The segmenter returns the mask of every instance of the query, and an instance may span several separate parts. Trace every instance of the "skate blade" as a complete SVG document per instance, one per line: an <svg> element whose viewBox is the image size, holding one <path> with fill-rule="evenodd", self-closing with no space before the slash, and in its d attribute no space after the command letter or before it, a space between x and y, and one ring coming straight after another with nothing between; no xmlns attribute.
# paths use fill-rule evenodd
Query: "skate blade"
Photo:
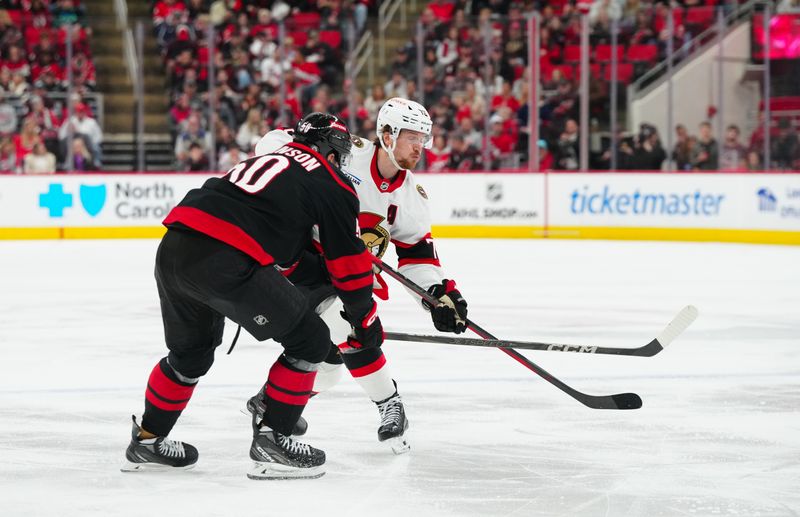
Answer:
<svg viewBox="0 0 800 517"><path fill-rule="evenodd" d="M121 472L129 473L130 472L167 472L188 470L193 468L197 465L195 463L181 467L174 467L172 466L154 463L135 463L128 461L120 468Z"/></svg>
<svg viewBox="0 0 800 517"><path fill-rule="evenodd" d="M406 435L388 439L382 442L390 447L392 451L395 455L399 455L407 453L411 450L411 446L408 442Z"/></svg>
<svg viewBox="0 0 800 517"><path fill-rule="evenodd" d="M273 463L263 462L254 462L253 468L247 474L247 478L255 480L278 480L301 479L315 479L325 475L324 465L306 468L296 467Z"/></svg>

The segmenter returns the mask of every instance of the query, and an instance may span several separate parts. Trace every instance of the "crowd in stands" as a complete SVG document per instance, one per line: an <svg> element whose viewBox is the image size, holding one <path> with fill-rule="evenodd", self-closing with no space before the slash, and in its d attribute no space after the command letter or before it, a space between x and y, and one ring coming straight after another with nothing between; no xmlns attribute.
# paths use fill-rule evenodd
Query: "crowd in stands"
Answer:
<svg viewBox="0 0 800 517"><path fill-rule="evenodd" d="M431 0L420 17L424 40L422 76L424 102L434 117L437 136L433 150L427 152L430 170L487 169L483 157L484 143L473 135L486 133L489 138L489 169L514 168L524 164L528 156L529 76L525 12L535 8L541 15L539 60L541 69L540 140L540 168L571 170L579 168L579 102L578 89L582 14L587 13L590 29L590 118L605 121L609 118L611 80L618 82L620 91L667 56L670 37L668 28L671 6L673 23L672 49L675 60L685 57L699 42L698 37L715 23L718 7L727 12L737 3L712 0L683 0L670 3L646 0L538 1L485 0L481 1ZM654 127L648 125L636 135L618 135L616 166L621 169L659 169L669 154L662 149ZM416 96L416 47L412 40L395 55L391 78L384 88L387 96L406 93ZM606 170L611 162L608 142L605 148L592 149L589 168ZM617 26L617 54L616 77L612 75L612 26ZM710 161L680 161L680 169L705 169ZM689 144L699 148L707 131L700 129L700 135ZM463 152L467 152L478 159L462 161L453 150Z"/></svg>
<svg viewBox="0 0 800 517"><path fill-rule="evenodd" d="M33 173L53 172L65 168L68 155L74 159L73 170L92 170L99 167L102 133L91 107L83 102L83 96L95 90L95 72L90 49L91 30L87 25L83 6L76 0L0 0L0 172ZM67 80L71 73L73 117L68 116ZM72 51L71 61L67 59L69 43Z"/></svg>
<svg viewBox="0 0 800 517"><path fill-rule="evenodd" d="M269 129L292 124L308 111L325 111L347 115L347 102L342 85L344 80L343 36L353 27L355 37L363 30L369 13L377 7L375 0L315 0L290 2L262 0L159 0L153 4L153 27L163 57L172 104L169 113L177 167L182 170L201 170L208 165L212 144L220 167L251 152L259 138ZM209 81L209 64L213 65L214 80ZM208 38L214 36L213 50L209 51ZM213 123L209 123L212 106L215 114ZM280 46L281 24L285 35Z"/></svg>
<svg viewBox="0 0 800 517"><path fill-rule="evenodd" d="M621 89L666 57L670 7L662 0L429 0L418 20L423 34L420 65L413 28L407 43L392 51L387 79L360 93L344 78L345 39L351 32L355 38L364 30L368 14L376 12L378 0L152 0L152 28L162 56L170 101L169 116L177 170L208 170L213 155L217 169L224 170L252 152L259 137L272 128L291 125L308 111L328 111L357 122L351 132L372 138L377 111L387 98L401 96L423 101L434 120L433 148L425 152L425 167L433 172L528 168L528 87L529 75L525 13L536 8L541 16L539 140L540 169L571 170L579 168L579 47L582 13L589 13L591 49L590 115L593 120L609 120L609 81L617 79ZM0 0L0 170L19 172L70 167L80 171L100 168L102 135L92 107L82 99L95 88L85 11L78 0ZM679 170L757 169L763 166L763 123L747 138L735 125L725 129L725 142L717 144L712 127L676 128L675 149L665 150L654 126L645 124L636 131L615 135L614 159L609 138L591 138L590 169L660 169L666 161ZM697 42L694 38L715 22L715 8L729 9L736 0L672 0L674 53L681 59ZM800 157L796 117L781 117L770 132L773 168L798 168ZM67 33L72 35L73 117L68 118L64 96L67 65L65 47ZM611 23L618 27L618 74L611 78ZM593 137L602 130L593 125Z"/></svg>
<svg viewBox="0 0 800 517"><path fill-rule="evenodd" d="M431 0L419 19L423 32L422 67L417 64L416 38L412 35L392 56L388 80L363 93L354 91L356 128L352 132L371 137L378 108L388 97L399 96L423 100L435 121L433 147L425 153L427 171L487 170L528 166L528 73L527 38L524 13L536 8L541 14L540 53L542 100L540 107L540 168L571 170L579 168L578 92L581 16L588 12L591 50L590 110L592 119L608 120L612 24L618 28L617 80L621 89L666 57L669 39L667 2L643 0L545 1L479 0ZM170 116L174 130L176 161L183 170L205 167L213 133L220 169L232 159L250 153L261 134L276 126L290 124L307 111L330 111L351 120L347 99L350 85L342 82L343 57L340 40L331 39L330 34L343 31L351 21L360 30L371 3L324 0L288 4L281 2L214 1L208 6L202 1L161 0L154 5L154 29L161 42L174 100ZM703 159L703 152L689 151L690 159L682 160L664 150L654 127L647 125L636 134L617 136L615 165L620 169L658 170L668 158L679 170L706 170L717 158ZM736 1L685 0L672 3L673 26L672 49L677 60L687 55L697 43L696 37L715 23L717 6L728 10ZM208 93L206 35L212 26L216 35L214 92ZM591 152L590 168L607 169L612 163L609 143ZM706 145L706 129L699 128L699 135L677 146L699 149ZM748 159L734 160L740 167L753 167L764 157L751 145ZM213 128L208 128L208 102L213 99L217 118ZM287 28L283 46L278 46L278 22ZM286 89L281 98L281 78ZM190 158L192 144L197 159ZM282 106L287 117L280 120ZM774 167L787 166L776 160Z"/></svg>

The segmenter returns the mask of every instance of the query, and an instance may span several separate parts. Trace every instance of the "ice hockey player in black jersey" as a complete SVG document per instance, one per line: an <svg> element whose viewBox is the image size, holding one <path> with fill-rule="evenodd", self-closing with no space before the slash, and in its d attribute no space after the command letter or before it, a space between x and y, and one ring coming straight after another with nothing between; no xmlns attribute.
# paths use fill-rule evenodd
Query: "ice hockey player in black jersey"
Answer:
<svg viewBox="0 0 800 517"><path fill-rule="evenodd" d="M270 369L265 390L266 412L253 418L253 439L249 455L256 463L247 476L254 479L309 478L324 475L325 453L290 437L311 394L317 367L329 353L331 341L328 329L301 292L279 272L293 267L311 245L312 229L317 226L322 255L333 286L344 305L344 314L352 326L353 347L376 347L383 342L383 330L372 296L372 262L358 231L359 202L352 184L339 170L350 158L351 140L346 126L334 116L315 112L303 118L295 128L295 139L273 152L242 161L221 178L209 178L202 187L190 191L163 221L168 229L157 251L155 273L169 353L151 371L145 394L145 410L139 427L134 416L132 436L122 471L157 469L192 468L199 454L193 445L166 438L188 403L200 378L207 373L213 363L215 349L221 343L225 316L239 324L259 340L274 339L285 349Z"/></svg>

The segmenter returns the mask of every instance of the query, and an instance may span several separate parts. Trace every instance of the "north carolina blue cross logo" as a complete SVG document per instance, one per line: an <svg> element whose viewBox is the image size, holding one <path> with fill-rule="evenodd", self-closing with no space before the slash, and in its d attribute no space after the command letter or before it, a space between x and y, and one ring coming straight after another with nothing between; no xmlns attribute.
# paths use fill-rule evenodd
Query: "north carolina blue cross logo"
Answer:
<svg viewBox="0 0 800 517"><path fill-rule="evenodd" d="M39 195L39 203L40 207L48 209L50 217L63 217L64 208L73 207L73 195L65 193L63 189L63 185L59 183L50 183L47 192Z"/></svg>

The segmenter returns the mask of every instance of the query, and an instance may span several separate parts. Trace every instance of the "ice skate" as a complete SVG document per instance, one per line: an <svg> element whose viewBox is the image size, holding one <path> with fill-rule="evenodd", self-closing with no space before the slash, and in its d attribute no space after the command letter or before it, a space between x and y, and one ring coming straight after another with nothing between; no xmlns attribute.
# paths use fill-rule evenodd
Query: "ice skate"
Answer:
<svg viewBox="0 0 800 517"><path fill-rule="evenodd" d="M194 446L178 441L171 440L165 437L158 437L147 439L139 439L141 429L133 415L132 440L125 453L127 461L120 470L124 472L185 470L193 468L198 460L198 451Z"/></svg>
<svg viewBox="0 0 800 517"><path fill-rule="evenodd" d="M253 427L254 435L250 450L250 456L254 461L254 465L247 474L248 478L257 480L280 479L311 479L320 477L324 474L325 452L295 440L289 436L283 435L265 426L259 426L257 417L253 416Z"/></svg>
<svg viewBox="0 0 800 517"><path fill-rule="evenodd" d="M380 414L381 420L380 426L378 430L378 437L379 441L388 444L394 453L399 455L410 451L410 445L405 434L409 427L409 423L406 417L402 400L399 394L396 392L392 396L380 402L376 402Z"/></svg>

